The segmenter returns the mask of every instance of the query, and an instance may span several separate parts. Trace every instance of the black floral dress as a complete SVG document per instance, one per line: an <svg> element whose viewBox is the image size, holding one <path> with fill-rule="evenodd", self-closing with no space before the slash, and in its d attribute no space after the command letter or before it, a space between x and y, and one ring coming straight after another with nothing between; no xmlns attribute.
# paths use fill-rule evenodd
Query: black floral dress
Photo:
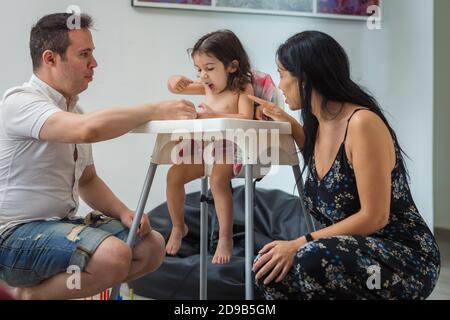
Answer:
<svg viewBox="0 0 450 320"><path fill-rule="evenodd" d="M264 299L424 299L429 296L436 284L440 270L440 255L438 246L431 232L417 210L410 192L403 162L399 158L399 151L396 145L396 154L397 162L392 172L392 185L390 219L388 225L376 233L369 236L338 236L319 239L308 243L296 253L292 268L282 282L264 285L261 279L256 281L256 292ZM316 172L314 156L311 160L309 174L305 184L305 200L310 213L325 226L329 226L345 219L360 210L360 204L354 171L345 153L345 144L346 131L344 140L328 173L320 181ZM361 109L356 109L352 115Z"/></svg>

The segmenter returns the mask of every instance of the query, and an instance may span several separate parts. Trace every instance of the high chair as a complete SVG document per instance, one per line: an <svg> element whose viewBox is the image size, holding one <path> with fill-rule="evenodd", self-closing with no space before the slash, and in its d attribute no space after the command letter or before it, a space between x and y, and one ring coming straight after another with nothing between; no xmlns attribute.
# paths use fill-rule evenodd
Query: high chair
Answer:
<svg viewBox="0 0 450 320"><path fill-rule="evenodd" d="M272 165L292 165L295 180L297 185L301 206L306 223L308 232L313 232L315 228L312 218L306 210L303 200L303 181L299 164L298 154L289 123L272 121L247 120L224 118L212 118L214 119L152 121L132 131L133 133L156 134L157 136L150 163L128 238L127 244L133 247L141 218L145 207L156 170L158 165L176 163L177 145L181 138L194 140L203 143L212 141L216 138L233 141L242 152L242 164L244 168L237 177L245 179L245 296L247 300L254 299L253 290L252 267L254 256L253 214L254 198L254 188L253 179L265 176ZM205 300L207 296L207 266L208 214L207 207L208 175L206 174L201 180L200 229L200 300ZM272 99L277 105L283 107L282 96L278 90L273 90ZM116 286L111 293L111 299L115 299L119 292L120 286Z"/></svg>

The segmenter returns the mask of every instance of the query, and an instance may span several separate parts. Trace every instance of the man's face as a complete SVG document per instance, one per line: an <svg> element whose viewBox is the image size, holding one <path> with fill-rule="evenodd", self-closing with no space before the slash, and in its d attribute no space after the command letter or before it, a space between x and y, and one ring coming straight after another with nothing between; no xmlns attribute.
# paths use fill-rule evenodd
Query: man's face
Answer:
<svg viewBox="0 0 450 320"><path fill-rule="evenodd" d="M97 63L93 55L93 50L95 49L91 33L88 29L78 29L69 31L69 38L70 44L64 57L57 56L58 67L55 70L55 77L59 83L58 84L64 95L69 96L75 96L87 89L89 82L93 81L94 70L97 66Z"/></svg>

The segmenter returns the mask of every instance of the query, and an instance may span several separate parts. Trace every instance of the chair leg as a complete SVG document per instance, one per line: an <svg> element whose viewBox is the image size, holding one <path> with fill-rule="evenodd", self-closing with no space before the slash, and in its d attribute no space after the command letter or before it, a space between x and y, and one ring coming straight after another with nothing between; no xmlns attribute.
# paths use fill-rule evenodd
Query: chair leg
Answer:
<svg viewBox="0 0 450 320"><path fill-rule="evenodd" d="M158 165L154 163L151 163L148 170L140 197L131 228L130 228L127 240L127 245L132 248L134 245L137 233L139 226L148 197L150 190L156 171ZM116 285L111 291L110 300L117 300L120 290L120 285Z"/></svg>
<svg viewBox="0 0 450 320"><path fill-rule="evenodd" d="M200 216L200 291L199 295L201 300L207 300L207 262L208 252L207 248L208 238L208 209L207 207L208 177L204 176L201 181L201 193Z"/></svg>
<svg viewBox="0 0 450 320"><path fill-rule="evenodd" d="M254 201L253 168L252 164L246 164L245 167L245 300L254 300L253 284L252 271L252 267L254 256L254 212L253 207Z"/></svg>

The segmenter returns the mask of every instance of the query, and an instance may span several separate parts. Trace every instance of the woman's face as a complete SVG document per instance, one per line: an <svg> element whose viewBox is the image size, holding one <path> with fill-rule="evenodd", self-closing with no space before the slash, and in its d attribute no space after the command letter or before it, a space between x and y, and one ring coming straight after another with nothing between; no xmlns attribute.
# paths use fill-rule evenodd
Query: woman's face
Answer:
<svg viewBox="0 0 450 320"><path fill-rule="evenodd" d="M278 70L280 77L280 81L278 87L282 92L286 99L285 101L288 105L291 110L297 110L301 108L301 101L299 87L298 79L292 75L289 71L287 71L281 63L277 61Z"/></svg>

